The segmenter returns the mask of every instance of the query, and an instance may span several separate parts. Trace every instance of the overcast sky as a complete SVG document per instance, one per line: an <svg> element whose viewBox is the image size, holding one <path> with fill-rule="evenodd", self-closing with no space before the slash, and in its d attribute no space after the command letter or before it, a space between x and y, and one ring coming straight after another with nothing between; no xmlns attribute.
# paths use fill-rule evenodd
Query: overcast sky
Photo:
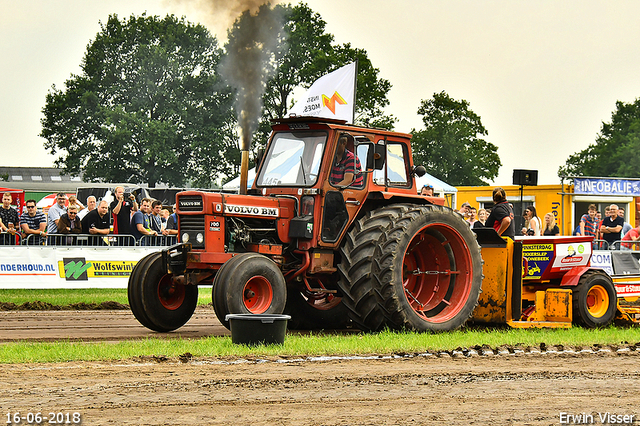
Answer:
<svg viewBox="0 0 640 426"><path fill-rule="evenodd" d="M480 116L489 133L486 139L496 145L503 165L495 184L510 185L513 169L539 169L539 184L558 184L557 170L570 155L594 142L603 121L609 122L617 100L630 103L640 96L640 1L543 0L517 1L397 0L307 0L307 4L327 21L327 31L335 35L335 41L366 50L374 65L393 86L389 94L391 104L387 111L399 119L396 130L406 132L423 124L416 112L422 100L444 90L455 99L468 101L472 110ZM169 1L147 0L0 0L0 166L52 166L55 157L45 151L42 138L38 137L46 93L54 83L60 89L71 73L77 73L87 45L112 12L124 17L145 12L162 16L171 13L208 25L213 32L221 34L221 22L192 6L194 0Z"/></svg>

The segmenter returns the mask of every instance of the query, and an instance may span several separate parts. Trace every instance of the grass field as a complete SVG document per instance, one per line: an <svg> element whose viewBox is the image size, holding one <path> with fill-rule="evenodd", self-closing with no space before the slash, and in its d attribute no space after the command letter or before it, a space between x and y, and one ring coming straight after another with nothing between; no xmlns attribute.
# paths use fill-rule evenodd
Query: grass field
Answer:
<svg viewBox="0 0 640 426"><path fill-rule="evenodd" d="M339 334L314 333L306 335L289 333L283 345L249 347L232 344L230 337L211 337L200 339L178 339L174 340L154 339L113 343L93 343L60 341L47 343L17 342L0 344L0 363L5 363L121 360L141 356L164 357L177 357L187 353L197 357L237 357L280 356L293 357L343 355L385 355L450 350L487 346L495 349L502 346L517 347L537 347L541 344L580 347L590 347L594 345L640 345L640 327L612 327L593 330L576 327L569 329L531 329L527 330L502 328L496 329L465 329L453 332L433 334L403 333L386 331L377 333ZM0 290L0 302L20 304L30 302L40 301L62 306L77 303L97 303L111 301L127 304L126 289L54 290L6 290ZM210 289L205 288L200 293L200 304L210 304Z"/></svg>
<svg viewBox="0 0 640 426"><path fill-rule="evenodd" d="M38 301L58 306L64 306L81 303L89 304L94 303L99 304L103 302L109 302L113 301L122 304L128 304L127 293L127 289L0 289L0 303L12 303L18 306L27 303ZM199 287L199 305L211 304L211 287Z"/></svg>

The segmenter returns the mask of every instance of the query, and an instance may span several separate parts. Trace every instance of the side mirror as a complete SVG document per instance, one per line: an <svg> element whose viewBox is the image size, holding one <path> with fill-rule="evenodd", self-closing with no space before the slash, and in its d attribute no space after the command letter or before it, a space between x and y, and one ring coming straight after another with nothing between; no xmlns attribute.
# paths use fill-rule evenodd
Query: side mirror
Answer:
<svg viewBox="0 0 640 426"><path fill-rule="evenodd" d="M425 175L426 173L426 169L424 166L420 165L418 166L414 166L412 170L412 174L415 176L416 175L419 177L421 177Z"/></svg>
<svg viewBox="0 0 640 426"><path fill-rule="evenodd" d="M383 170L386 160L386 149L385 145L381 144L376 144L373 154L374 159L374 170Z"/></svg>

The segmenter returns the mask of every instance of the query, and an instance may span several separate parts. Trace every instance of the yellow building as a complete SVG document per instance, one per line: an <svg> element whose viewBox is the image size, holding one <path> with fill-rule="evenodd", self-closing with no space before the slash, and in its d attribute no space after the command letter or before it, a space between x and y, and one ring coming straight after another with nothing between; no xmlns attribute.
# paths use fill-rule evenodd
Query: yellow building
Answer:
<svg viewBox="0 0 640 426"><path fill-rule="evenodd" d="M640 201L640 180L630 179L596 178L575 178L576 192L573 185L566 184L529 186L504 186L508 201L513 205L516 218L516 235L525 224L522 214L526 206L534 206L542 222L546 213L554 214L561 235L571 235L579 224L580 218L587 212L589 204L595 204L603 215L605 207L611 204L616 204L625 210L625 222L637 227L638 223L636 217L637 205ZM466 201L476 208L491 208L493 204L492 196L493 186L467 187L457 187L456 202L456 209Z"/></svg>

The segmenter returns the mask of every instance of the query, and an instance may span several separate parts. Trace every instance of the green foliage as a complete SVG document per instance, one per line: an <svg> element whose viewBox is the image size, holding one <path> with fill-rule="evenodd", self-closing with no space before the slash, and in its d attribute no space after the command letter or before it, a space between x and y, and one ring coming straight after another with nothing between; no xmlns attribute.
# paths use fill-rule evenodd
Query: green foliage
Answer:
<svg viewBox="0 0 640 426"><path fill-rule="evenodd" d="M469 185L487 185L486 180L491 180L497 176L501 162L495 145L481 138L489 134L481 122L480 116L471 111L468 102L464 100L457 101L453 99L444 92L434 94L433 99L423 100L418 112L422 116L425 128L419 131L413 130L412 147L415 165L423 164L430 174L454 186Z"/></svg>
<svg viewBox="0 0 640 426"><path fill-rule="evenodd" d="M160 182L182 187L190 177L199 185L208 185L217 174L229 170L229 164L221 161L229 143L233 139L230 91L221 85L216 70L222 54L215 40L203 26L192 24L170 15L165 18L143 16L120 20L112 14L88 47L82 62L82 73L66 80L64 91L53 87L47 95L41 134L46 140L45 147L53 154L60 154L55 164L64 167L64 172L76 176L83 172L86 181L147 182L151 187Z"/></svg>
<svg viewBox="0 0 640 426"><path fill-rule="evenodd" d="M565 165L560 167L558 172L558 176L586 176L609 177L637 177L640 173L640 99L636 99L633 103L616 102L616 110L612 115L611 123L603 123L600 134L596 137L596 142L584 150L571 155L567 160Z"/></svg>
<svg viewBox="0 0 640 426"><path fill-rule="evenodd" d="M8 181L9 179L9 175L8 173L6 174L0 174L0 180L3 181Z"/></svg>

